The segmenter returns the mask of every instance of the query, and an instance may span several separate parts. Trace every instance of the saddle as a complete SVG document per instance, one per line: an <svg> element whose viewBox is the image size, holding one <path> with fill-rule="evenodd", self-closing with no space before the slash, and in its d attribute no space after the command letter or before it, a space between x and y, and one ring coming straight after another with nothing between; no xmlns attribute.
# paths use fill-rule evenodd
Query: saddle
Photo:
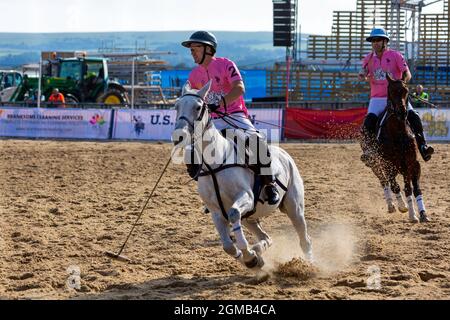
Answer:
<svg viewBox="0 0 450 320"><path fill-rule="evenodd" d="M386 109L381 113L377 122L376 129L376 140L378 144L386 144L390 142L389 137L385 136L387 135L382 135L382 130L389 116L390 116L388 110ZM415 137L414 131L408 121L407 121L408 135L409 136L414 139Z"/></svg>

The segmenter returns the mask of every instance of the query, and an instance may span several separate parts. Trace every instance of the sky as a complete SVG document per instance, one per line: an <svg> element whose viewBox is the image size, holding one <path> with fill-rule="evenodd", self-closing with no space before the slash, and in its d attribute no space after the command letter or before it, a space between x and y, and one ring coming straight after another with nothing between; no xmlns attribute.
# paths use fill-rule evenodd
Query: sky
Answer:
<svg viewBox="0 0 450 320"><path fill-rule="evenodd" d="M199 30L222 31L272 31L273 13L273 0L95 0L0 0L0 10L2 17L0 24L0 32L96 32L119 31L178 31ZM333 11L338 10L356 10L356 0L298 0L299 6L299 25L302 33L327 35L331 34ZM424 12L438 13L442 12L442 2L425 8Z"/></svg>

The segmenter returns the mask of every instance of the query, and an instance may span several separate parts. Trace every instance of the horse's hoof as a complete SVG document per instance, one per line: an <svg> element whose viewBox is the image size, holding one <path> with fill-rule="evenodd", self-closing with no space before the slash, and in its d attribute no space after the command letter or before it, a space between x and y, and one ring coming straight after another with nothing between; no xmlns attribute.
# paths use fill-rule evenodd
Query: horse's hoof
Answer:
<svg viewBox="0 0 450 320"><path fill-rule="evenodd" d="M388 213L393 213L397 210L396 209L394 205L388 205Z"/></svg>
<svg viewBox="0 0 450 320"><path fill-rule="evenodd" d="M418 223L419 221L419 219L415 216L411 217L409 217L409 221L413 223Z"/></svg>
<svg viewBox="0 0 450 320"><path fill-rule="evenodd" d="M252 250L254 250L258 256L262 255L262 253L268 249L272 244L272 240L270 239L266 240L262 240L254 245L252 246Z"/></svg>
<svg viewBox="0 0 450 320"><path fill-rule="evenodd" d="M399 206L398 209L401 213L404 213L408 211L408 208L407 207L403 207Z"/></svg>
<svg viewBox="0 0 450 320"><path fill-rule="evenodd" d="M430 222L430 219L429 219L424 211L420 212L420 217L419 219L421 223L426 222Z"/></svg>
<svg viewBox="0 0 450 320"><path fill-rule="evenodd" d="M256 254L251 260L247 261L244 262L246 267L251 269L257 266L258 264L258 257Z"/></svg>
<svg viewBox="0 0 450 320"><path fill-rule="evenodd" d="M255 255L251 260L244 262L246 267L250 269L252 269L256 268L261 269L264 265L265 264L263 258L260 256L256 254Z"/></svg>
<svg viewBox="0 0 450 320"><path fill-rule="evenodd" d="M262 256L258 256L257 260L258 259L257 269L258 268L260 269L264 267L265 263L264 258L263 260Z"/></svg>
<svg viewBox="0 0 450 320"><path fill-rule="evenodd" d="M257 255L261 255L263 253L264 249L263 245L261 243L257 243L250 248L255 251Z"/></svg>

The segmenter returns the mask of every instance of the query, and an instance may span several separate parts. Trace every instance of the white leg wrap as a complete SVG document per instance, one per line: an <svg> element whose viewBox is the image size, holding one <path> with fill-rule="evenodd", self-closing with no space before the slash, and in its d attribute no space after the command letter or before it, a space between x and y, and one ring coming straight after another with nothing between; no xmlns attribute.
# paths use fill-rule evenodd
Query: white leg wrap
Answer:
<svg viewBox="0 0 450 320"><path fill-rule="evenodd" d="M389 187L384 187L384 195L385 199L387 202L392 201L392 196L391 191Z"/></svg>
<svg viewBox="0 0 450 320"><path fill-rule="evenodd" d="M397 194L395 194L397 201L398 207L400 212L406 212L408 210L407 206L405 202L405 200L402 193L400 192Z"/></svg>
<svg viewBox="0 0 450 320"><path fill-rule="evenodd" d="M386 202L388 206L388 212L391 213L395 212L395 207L393 203L392 195L391 191L389 187L384 187L384 195Z"/></svg>
<svg viewBox="0 0 450 320"><path fill-rule="evenodd" d="M414 200L412 195L408 197L407 196L407 201L408 207L411 211L411 209L414 210L414 206L413 201Z"/></svg>
<svg viewBox="0 0 450 320"><path fill-rule="evenodd" d="M425 206L423 201L423 197L424 196L420 195L416 197L416 201L419 213L423 211L425 212L426 211Z"/></svg>
<svg viewBox="0 0 450 320"><path fill-rule="evenodd" d="M415 210L414 205L414 199L412 195L407 198L407 199L409 215L409 219L412 221L418 221Z"/></svg>
<svg viewBox="0 0 450 320"><path fill-rule="evenodd" d="M236 239L236 246L241 250L247 250L248 246L248 243L243 233L242 227L240 223L240 221L237 222L232 224L232 231L234 232Z"/></svg>

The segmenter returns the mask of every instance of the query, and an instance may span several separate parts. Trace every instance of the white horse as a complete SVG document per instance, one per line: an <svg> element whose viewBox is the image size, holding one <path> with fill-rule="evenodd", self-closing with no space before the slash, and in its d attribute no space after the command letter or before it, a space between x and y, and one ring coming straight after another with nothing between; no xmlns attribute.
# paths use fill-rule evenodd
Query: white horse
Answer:
<svg viewBox="0 0 450 320"><path fill-rule="evenodd" d="M244 165L232 165L229 159L236 164L236 142L225 138L215 127L211 120L205 98L210 88L211 81L200 90L192 90L188 81L183 88L182 96L176 101L177 119L172 138L174 142L176 151L189 146L195 150L202 158L202 173L198 178L198 190L201 198L211 213L213 221L222 241L224 251L249 268L260 268L265 264L261 254L272 244L272 240L262 228L259 222L261 218L270 214L278 208L289 217L298 235L305 259L312 262L312 247L304 214L304 188L302 179L293 159L283 149L270 145L270 151L272 155L272 169L277 178L277 187L280 194L280 202L271 206L262 200L263 192L257 195L259 200L256 205L255 212L249 215L254 208L254 172ZM241 223L257 237L258 241L255 245L250 246L244 234ZM231 237L231 232L234 233L235 241Z"/></svg>

